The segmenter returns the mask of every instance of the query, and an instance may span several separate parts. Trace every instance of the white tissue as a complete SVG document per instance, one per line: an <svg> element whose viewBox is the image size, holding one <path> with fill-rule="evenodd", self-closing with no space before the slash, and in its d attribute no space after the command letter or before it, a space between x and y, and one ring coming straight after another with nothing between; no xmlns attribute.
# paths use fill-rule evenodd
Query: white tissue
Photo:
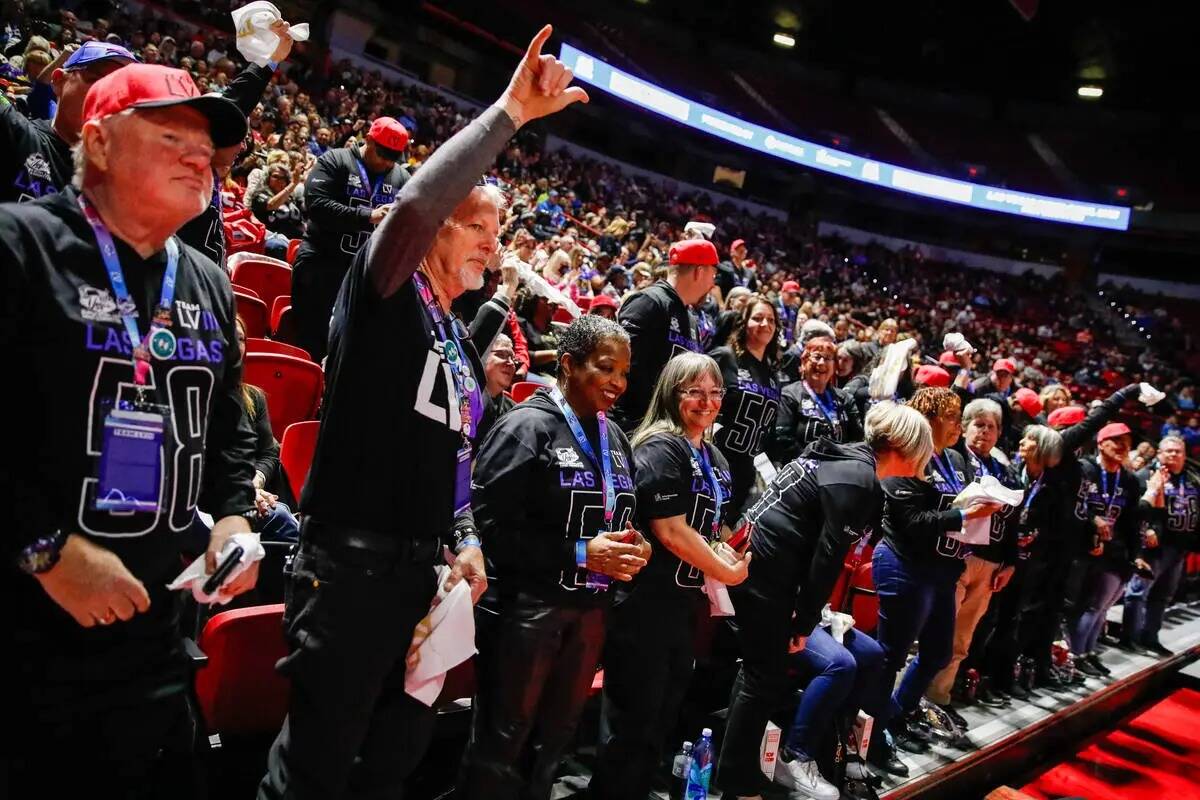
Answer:
<svg viewBox="0 0 1200 800"><path fill-rule="evenodd" d="M960 332L952 332L946 334L943 340L943 349L957 354L964 353L974 353L975 349Z"/></svg>
<svg viewBox="0 0 1200 800"><path fill-rule="evenodd" d="M1140 386L1139 401L1148 407L1156 404L1165 398L1166 394L1146 382L1142 382Z"/></svg>
<svg viewBox="0 0 1200 800"><path fill-rule="evenodd" d="M684 233L698 232L705 240L710 240L716 228L714 224L694 220L688 222L685 226Z"/></svg>
<svg viewBox="0 0 1200 800"><path fill-rule="evenodd" d="M726 585L715 579L705 575L703 592L707 595L710 602L710 616L717 617L730 617L735 616L735 611Z"/></svg>
<svg viewBox="0 0 1200 800"><path fill-rule="evenodd" d="M821 626L826 626L830 628L830 634L838 644L843 644L844 636L847 631L853 629L855 621L851 615L840 612L833 612L830 605L826 603L821 613Z"/></svg>
<svg viewBox="0 0 1200 800"><path fill-rule="evenodd" d="M197 602L204 604L215 603L219 605L227 604L232 599L232 595L226 595L219 588L216 595L210 596L203 593L203 585L211 575L206 572L204 553L184 569L167 587L171 592L190 588ZM226 578L222 587L234 580L254 563L265 557L265 550L260 543L258 533L248 533L233 534L217 558L217 565L221 564L234 547L241 546L244 552L239 563Z"/></svg>
<svg viewBox="0 0 1200 800"><path fill-rule="evenodd" d="M250 62L262 67L266 67L279 42L279 38L269 27L283 17L276 6L265 0L256 0L235 10L231 14L237 35L236 44L239 53ZM309 25L304 23L289 26L288 35L295 41L308 41L310 34Z"/></svg>
<svg viewBox="0 0 1200 800"><path fill-rule="evenodd" d="M438 591L432 603L430 613L418 623L406 658L407 666L405 681L406 692L427 706L432 706L441 692L447 672L476 654L474 614L469 582L461 579L448 593L444 587L450 572L450 566L439 566L436 571Z"/></svg>
<svg viewBox="0 0 1200 800"><path fill-rule="evenodd" d="M1009 506L1015 506L1021 503L1024 497L1024 491L1019 489L1011 489L1001 484L999 480L990 474L966 486L953 501L952 506L958 509L964 509L976 502L998 503ZM969 545L987 545L990 541L991 517L966 520L962 530L955 532L947 532L947 536Z"/></svg>

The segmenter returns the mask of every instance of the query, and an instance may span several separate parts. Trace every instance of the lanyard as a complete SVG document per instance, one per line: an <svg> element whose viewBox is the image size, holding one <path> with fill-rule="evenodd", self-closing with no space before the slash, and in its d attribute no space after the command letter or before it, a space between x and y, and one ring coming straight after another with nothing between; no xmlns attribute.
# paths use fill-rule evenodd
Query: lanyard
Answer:
<svg viewBox="0 0 1200 800"><path fill-rule="evenodd" d="M709 458L707 448L702 444L699 449L692 446L693 453L699 463L705 478L713 494L715 502L714 514L711 526L714 540L719 539L721 516L721 509L724 499L724 494L715 470Z"/></svg>
<svg viewBox="0 0 1200 800"><path fill-rule="evenodd" d="M462 447L459 453L458 469L469 471L472 451L471 438L482 416L482 402L478 385L472 374L466 350L451 324L447 327L445 317L432 292L424 275L417 270L412 277L420 297L433 321L446 359L449 364L461 421ZM464 481L462 475L458 475L456 480L455 501L455 514L460 513L470 506L470 487L469 474Z"/></svg>
<svg viewBox="0 0 1200 800"><path fill-rule="evenodd" d="M990 456L987 463L968 448L967 450L973 462L978 468L977 472L981 470L984 474L991 475L994 477L999 477L989 464L992 460Z"/></svg>
<svg viewBox="0 0 1200 800"><path fill-rule="evenodd" d="M179 257L179 248L173 237L166 241L167 261L158 305L154 312L148 332L144 338L140 335L135 317L135 306L130 297L112 236L97 213L83 195L78 195L78 203L97 240L119 311L133 349L134 379L137 386L145 386L149 375L149 342L157 331L167 329L170 324L170 310L176 287L176 279Z"/></svg>
<svg viewBox="0 0 1200 800"><path fill-rule="evenodd" d="M596 414L599 431L600 456L598 460L578 418L557 386L552 386L549 393L563 415L579 447L595 466L601 468L601 478L604 495L604 516L607 529L611 530L616 504L615 484L612 471L606 415L601 411Z"/></svg>
<svg viewBox="0 0 1200 800"><path fill-rule="evenodd" d="M1029 487L1022 510L1028 510L1034 499L1041 490L1043 486L1045 478L1045 472ZM1027 480L1028 476L1027 472L1022 475Z"/></svg>
<svg viewBox="0 0 1200 800"><path fill-rule="evenodd" d="M839 428L840 423L836 401L831 399L827 406L822 398L829 394L828 389L820 395L814 391L807 381L803 381L803 385L818 407L826 418L835 429Z"/></svg>
<svg viewBox="0 0 1200 800"><path fill-rule="evenodd" d="M1106 502L1106 507L1105 518L1112 519L1112 510L1119 488L1119 481L1120 473L1119 469L1115 474L1114 483L1111 494L1109 490L1108 479L1109 474L1102 464L1096 463L1099 468L1102 486L1102 492Z"/></svg>
<svg viewBox="0 0 1200 800"><path fill-rule="evenodd" d="M371 186L371 194L368 200L373 207L375 206L375 198L383 184L384 180L388 177L388 172L383 173L376 181L372 187L368 173L362 161L356 158L355 163L360 175L364 190L367 186Z"/></svg>
<svg viewBox="0 0 1200 800"><path fill-rule="evenodd" d="M940 456L936 454L930 459L934 465L936 470L952 487L956 492L961 492L963 488L962 482L958 478L951 461L945 452Z"/></svg>

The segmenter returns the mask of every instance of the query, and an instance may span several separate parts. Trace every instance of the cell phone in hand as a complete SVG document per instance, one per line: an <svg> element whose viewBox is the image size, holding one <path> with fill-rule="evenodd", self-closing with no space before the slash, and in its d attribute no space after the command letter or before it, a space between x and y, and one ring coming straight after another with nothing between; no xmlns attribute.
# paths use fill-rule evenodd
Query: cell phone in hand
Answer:
<svg viewBox="0 0 1200 800"><path fill-rule="evenodd" d="M229 554L218 566L215 572L208 579L203 586L203 592L207 595L215 594L238 564L245 553L244 548L239 545L234 547Z"/></svg>

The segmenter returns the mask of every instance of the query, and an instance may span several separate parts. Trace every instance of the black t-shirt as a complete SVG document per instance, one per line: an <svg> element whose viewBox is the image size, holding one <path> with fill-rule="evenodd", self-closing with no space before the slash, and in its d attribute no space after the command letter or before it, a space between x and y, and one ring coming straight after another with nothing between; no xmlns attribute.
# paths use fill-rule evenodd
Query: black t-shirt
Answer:
<svg viewBox="0 0 1200 800"><path fill-rule="evenodd" d="M185 244L180 251L170 329L176 338L173 356L151 359L146 399L167 409L160 456L158 512L114 513L94 509L99 464L108 413L114 400L135 400L131 348L93 231L69 192L28 203L0 205L0 266L4 275L2 330L14 364L14 397L1 451L6 461L0 488L6 533L5 561L16 614L11 615L25 666L71 653L71 674L32 676L34 681L71 681L76 672L87 676L82 691L96 697L111 685L171 667L159 660L174 637L173 599L164 587L181 569L182 532L192 524L198 506L218 518L251 510L254 441L239 391L242 367L237 345L231 286L223 271ZM52 602L37 582L12 567L19 550L59 529L81 535L115 553L151 594L151 609L127 623L84 629ZM143 336L159 298L167 259L164 251L145 259L114 236L118 256Z"/></svg>
<svg viewBox="0 0 1200 800"><path fill-rule="evenodd" d="M1021 506L1003 506L990 517L990 542L987 546L971 545L971 551L973 555L995 563L1012 564L1018 559L1017 530ZM966 452L966 460L972 471L972 480L979 480L990 474L1008 488L1020 490L1024 488L1016 471L992 457L981 458L968 450L963 445Z"/></svg>
<svg viewBox="0 0 1200 800"><path fill-rule="evenodd" d="M730 261L725 261L718 265L717 274L715 278L715 283L721 290L723 298L728 298L730 291L739 286L744 286L752 291L757 291L758 283L755 273L751 270L744 268L739 268Z"/></svg>
<svg viewBox="0 0 1200 800"><path fill-rule="evenodd" d="M661 372L671 357L683 352L703 352L693 330L688 308L670 284L663 279L647 288L629 295L618 312L618 321L630 335L632 359L627 388L612 412L612 416L625 430L630 431L637 427L648 408L650 396Z"/></svg>
<svg viewBox="0 0 1200 800"><path fill-rule="evenodd" d="M857 405L850 395L830 384L823 393L815 397L803 380L785 386L782 391L775 431L775 444L774 459L783 462L796 457L812 442L820 438L827 438L840 442L860 441L863 437L863 428Z"/></svg>
<svg viewBox="0 0 1200 800"><path fill-rule="evenodd" d="M882 501L872 451L863 443L844 445L820 439L802 457L785 464L763 494L745 514L752 526L749 549L753 556L744 589L784 603L794 603L796 616L792 630L807 635L818 622L821 610L831 594L850 546L864 536L869 538L878 520Z"/></svg>
<svg viewBox="0 0 1200 800"><path fill-rule="evenodd" d="M755 456L767 450L769 442L774 433L780 394L771 366L747 352L738 358L730 346L712 351L711 356L721 369L726 392L717 421L719 426L713 438L729 460L736 482L753 479Z"/></svg>
<svg viewBox="0 0 1200 800"><path fill-rule="evenodd" d="M303 236L305 228L303 214L297 202L292 197L273 210L269 209L268 202L275 195L269 188L263 187L251 199L251 211L270 231L283 235L291 239L296 239Z"/></svg>
<svg viewBox="0 0 1200 800"><path fill-rule="evenodd" d="M1080 460L1081 482L1075 505L1075 516L1090 535L1084 546L1090 550L1097 541L1094 520L1097 516L1115 521L1112 539L1101 543L1104 547L1100 558L1113 569L1123 572L1132 572L1131 562L1140 554L1140 537L1143 512L1140 507L1141 486L1136 476L1123 467L1116 473L1106 473L1095 457Z"/></svg>
<svg viewBox="0 0 1200 800"><path fill-rule="evenodd" d="M883 520L884 538L891 548L904 559L923 563L946 570L949 577L956 577L962 570L961 560L969 554L969 548L946 533L960 531L962 527L962 514L950 506L960 491L972 480L972 473L959 453L947 447L937 459L927 464L925 478L888 478L881 481L886 503ZM943 472L943 468L953 475L953 481Z"/></svg>
<svg viewBox="0 0 1200 800"><path fill-rule="evenodd" d="M1161 519L1156 528L1163 544L1190 550L1200 549L1197 533L1200 522L1200 477L1194 472L1186 469L1177 475L1171 474L1165 488L1165 508L1157 513Z"/></svg>
<svg viewBox="0 0 1200 800"><path fill-rule="evenodd" d="M653 536L651 521L683 515L687 525L698 532L711 543L714 539L712 526L716 502L710 483L689 442L681 436L664 433L643 441L633 453L636 466L639 517L642 521L641 531L653 541L653 557L634 582L639 587L674 588L699 591L703 587L704 572L682 561ZM732 482L728 463L715 445L705 443L714 476L721 486L723 506L717 519L718 527L729 510Z"/></svg>
<svg viewBox="0 0 1200 800"><path fill-rule="evenodd" d="M541 389L499 419L481 446L472 479L474 511L488 561L489 590L485 605L497 605L521 591L558 605L598 605L608 603L612 585L607 592L586 588L587 571L576 566L575 544L605 530L602 471L579 446L563 416L545 389ZM622 531L627 522L634 521L637 503L634 462L625 434L611 422L608 429L616 504L609 530ZM580 420L594 455L600 457L598 423L595 418Z"/></svg>
<svg viewBox="0 0 1200 800"><path fill-rule="evenodd" d="M57 193L70 186L75 170L70 146L54 132L48 120L29 120L14 106L0 99L0 151L7 153L0 168L0 202L22 202Z"/></svg>

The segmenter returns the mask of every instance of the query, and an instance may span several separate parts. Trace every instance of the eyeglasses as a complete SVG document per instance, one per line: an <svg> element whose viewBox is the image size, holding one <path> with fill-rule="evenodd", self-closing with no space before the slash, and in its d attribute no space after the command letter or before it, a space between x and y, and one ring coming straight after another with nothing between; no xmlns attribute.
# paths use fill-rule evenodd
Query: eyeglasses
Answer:
<svg viewBox="0 0 1200 800"><path fill-rule="evenodd" d="M520 363L514 352L510 351L496 351L494 349L490 355L503 363L511 363L515 365Z"/></svg>
<svg viewBox="0 0 1200 800"><path fill-rule="evenodd" d="M712 402L717 403L721 402L726 394L726 389L722 388L707 391L697 388L680 389L680 394L694 401L700 401L706 398Z"/></svg>

